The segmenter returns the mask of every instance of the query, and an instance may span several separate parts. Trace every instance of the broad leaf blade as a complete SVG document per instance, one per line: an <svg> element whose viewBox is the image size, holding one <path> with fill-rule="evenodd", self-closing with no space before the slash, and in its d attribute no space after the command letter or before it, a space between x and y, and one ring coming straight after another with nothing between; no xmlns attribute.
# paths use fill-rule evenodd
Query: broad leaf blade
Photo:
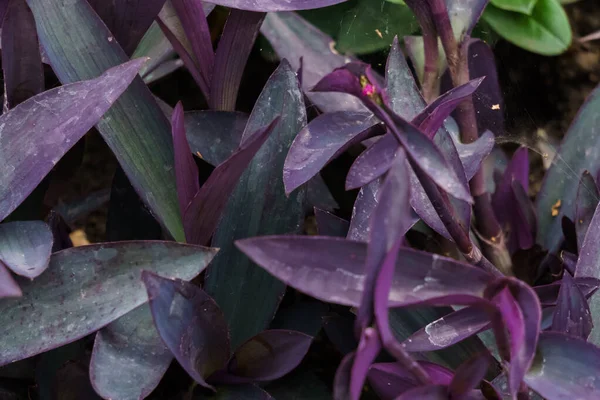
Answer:
<svg viewBox="0 0 600 400"><path fill-rule="evenodd" d="M97 330L146 302L147 298L140 276L143 269L187 279L195 278L210 261L215 253L214 249L179 244L172 242L120 242L72 248L53 254L47 271L33 281L19 280L24 295L17 299L0 301L0 331L4 339L0 346L0 361L2 365L40 353L76 340Z"/></svg>
<svg viewBox="0 0 600 400"><path fill-rule="evenodd" d="M575 223L577 239L577 246L579 251L580 251L590 224L592 220L594 212L600 199L600 193L592 175L585 170L581 177L577 191L575 210Z"/></svg>
<svg viewBox="0 0 600 400"><path fill-rule="evenodd" d="M44 88L44 74L42 62L39 50L39 45L33 16L26 2L21 0L4 0L4 3L8 3L8 7L2 23L2 64L4 75L6 103L9 109L21 103L29 98L42 92Z"/></svg>
<svg viewBox="0 0 600 400"><path fill-rule="evenodd" d="M51 252L53 245L53 236L49 226L40 221L18 221L0 224L0 261L7 267L11 269L14 273L32 279L40 275L48 266Z"/></svg>
<svg viewBox="0 0 600 400"><path fill-rule="evenodd" d="M25 199L50 171L64 154L90 129L94 126L125 90L135 77L144 60L138 59L108 70L98 78L73 84L47 91L26 101L0 117L0 156L4 161L4 171L0 186L0 220L4 219Z"/></svg>
<svg viewBox="0 0 600 400"><path fill-rule="evenodd" d="M264 234L272 234L294 232L299 230L303 215L304 191L299 190L286 197L284 192L282 171L285 157L294 138L306 122L305 110L296 75L287 62L283 62L271 77L257 101L242 138L242 147L257 129L271 123L276 116L281 116L281 120L256 155L242 176L228 201L213 239L213 244L221 249L220 255L216 258L207 274L205 285L207 292L213 296L225 314L231 330L232 346L236 346L266 328L273 317L285 288L284 284L263 271L236 249L233 242L238 239Z"/></svg>
<svg viewBox="0 0 600 400"><path fill-rule="evenodd" d="M136 191L174 238L179 241L185 240L176 193L173 164L173 149L168 121L158 107L150 91L138 77L116 104L96 126L116 156ZM59 0L27 0L36 20L38 35L56 74L63 83L95 77L105 70L129 59L115 40L109 42L110 32L85 0L74 0L66 4Z"/></svg>
<svg viewBox="0 0 600 400"><path fill-rule="evenodd" d="M147 397L156 387L173 359L172 354L162 341L154 325L148 304L144 304L120 318L98 332L95 339L90 366L90 379L95 391L104 398L128 400L137 400Z"/></svg>
<svg viewBox="0 0 600 400"><path fill-rule="evenodd" d="M587 300L583 292L575 282L568 272L564 272L555 310L553 317L552 330L579 337L586 340L590 333L593 327L592 317Z"/></svg>
<svg viewBox="0 0 600 400"><path fill-rule="evenodd" d="M224 366L230 354L229 339L226 322L223 314L214 301L200 288L190 283L180 280L167 279L144 270L142 277L148 293L150 307L156 329L165 344L170 350L181 365L192 378L201 385L208 388L213 388L205 381L211 374Z"/></svg>

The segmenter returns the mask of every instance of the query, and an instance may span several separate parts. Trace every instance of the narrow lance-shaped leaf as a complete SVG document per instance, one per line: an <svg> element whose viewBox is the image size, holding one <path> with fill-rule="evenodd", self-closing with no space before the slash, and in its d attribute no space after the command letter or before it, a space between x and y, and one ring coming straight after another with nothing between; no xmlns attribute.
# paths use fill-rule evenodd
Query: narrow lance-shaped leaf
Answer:
<svg viewBox="0 0 600 400"><path fill-rule="evenodd" d="M320 8L340 3L347 0L296 0L292 2L288 0L211 0L208 2L227 7L251 11L266 12L288 11L301 10Z"/></svg>
<svg viewBox="0 0 600 400"><path fill-rule="evenodd" d="M99 131L115 155L139 195L156 217L176 240L184 240L184 233L178 204L174 172L173 149L168 121L158 107L150 91L140 78L136 78L131 86L97 125ZM109 41L110 32L85 0L73 0L66 4L59 0L27 0L36 20L38 35L55 72L63 84L96 76L105 70L129 59L116 41ZM81 115L87 115L83 110L77 109Z"/></svg>
<svg viewBox="0 0 600 400"><path fill-rule="evenodd" d="M246 146L256 130L270 123L279 115L281 120L243 174L227 203L222 218L214 235L212 243L221 249L220 255L214 261L205 281L206 292L213 296L225 314L230 326L233 346L237 345L265 329L273 317L285 288L284 284L263 271L236 249L233 242L238 239L264 234L286 233L299 231L303 213L305 193L302 189L292 193L289 197L285 196L282 173L285 156L295 136L306 123L305 108L296 75L287 62L283 61L270 78L256 103L243 135L241 145Z"/></svg>
<svg viewBox="0 0 600 400"><path fill-rule="evenodd" d="M5 0L4 3L8 3L7 11L2 24L2 64L4 73L5 95L6 103L9 109L21 103L29 98L42 92L44 88L44 74L34 18L25 0Z"/></svg>
<svg viewBox="0 0 600 400"><path fill-rule="evenodd" d="M564 272L555 310L553 317L552 330L579 337L585 340L589 335L593 327L592 315L586 298L584 294L575 282L568 272Z"/></svg>
<svg viewBox="0 0 600 400"><path fill-rule="evenodd" d="M8 223L0 224L0 261L7 267L11 269L14 273L32 279L40 275L48 266L53 245L53 236L49 226L40 221L17 221Z"/></svg>
<svg viewBox="0 0 600 400"><path fill-rule="evenodd" d="M156 328L163 341L181 365L194 380L204 387L214 389L206 380L212 373L222 368L228 360L230 354L229 339L225 318L215 302L201 289L193 284L184 281L167 279L144 270L142 278L147 290L150 301L150 307Z"/></svg>
<svg viewBox="0 0 600 400"><path fill-rule="evenodd" d="M246 142L232 155L215 169L191 201L184 214L185 219L184 224L188 241L195 244L205 244L213 234L216 228L227 203L227 200L237 185L240 178L256 154L280 121L279 116L267 126L252 134L251 138Z"/></svg>
<svg viewBox="0 0 600 400"><path fill-rule="evenodd" d="M370 234L370 219L372 214L377 206L379 193L383 183L383 178L379 178L363 186L360 190L354 203L350 225L347 237L350 240L367 242Z"/></svg>
<svg viewBox="0 0 600 400"><path fill-rule="evenodd" d="M600 199L600 193L592 175L585 170L581 177L577 191L575 210L575 224L578 250L580 251L596 208Z"/></svg>
<svg viewBox="0 0 600 400"><path fill-rule="evenodd" d="M367 327L362 333L360 341L354 357L350 375L350 395L349 399L354 400L359 400L362 393L364 384L365 384L370 366L378 355L382 348L381 342L379 337L379 333L376 328Z"/></svg>
<svg viewBox="0 0 600 400"><path fill-rule="evenodd" d="M333 47L334 43L333 39L329 37L295 13L269 13L266 18L261 28L261 32L269 41L281 59L287 59L295 70L300 69L300 59L303 59L302 78L302 88L311 102L324 112L343 111L367 111L359 100L347 94L335 93L315 93L310 91L316 83L334 69L342 66L353 59L337 53Z"/></svg>
<svg viewBox="0 0 600 400"><path fill-rule="evenodd" d="M135 400L148 396L157 386L173 359L172 353L165 345L156 330L148 304L144 304L123 316L98 332L95 339L90 366L90 379L95 391L104 398Z"/></svg>
<svg viewBox="0 0 600 400"><path fill-rule="evenodd" d="M26 101L0 117L0 158L4 160L4 172L0 182L0 221L10 214L34 189L56 164L61 157L90 129L94 126L125 90L135 77L144 60L138 59L108 70L98 78L68 85L45 92Z"/></svg>
<svg viewBox="0 0 600 400"><path fill-rule="evenodd" d="M209 101L211 109L227 111L234 111L235 109L238 92L245 66L261 26L266 14L232 9L229 15L217 48L214 64L214 75L212 81L211 92Z"/></svg>
<svg viewBox="0 0 600 400"><path fill-rule="evenodd" d="M583 399L594 399L600 397L600 383L598 379L600 372L600 349L591 343L575 337L553 332L541 333L538 344L536 359L524 378L525 383L542 396L549 400L561 400L578 398Z"/></svg>
<svg viewBox="0 0 600 400"><path fill-rule="evenodd" d="M188 143L184 123L184 115L182 103L178 102L175 108L171 119L175 164L175 172L178 196L181 214L183 215L188 206L199 190L199 180L198 169L195 162ZM189 236L186 240L190 241Z"/></svg>
<svg viewBox="0 0 600 400"><path fill-rule="evenodd" d="M201 247L178 244L174 242L156 242L120 242L71 248L52 255L48 270L34 281L18 280L24 295L17 299L0 301L0 330L4 339L0 347L0 365L32 356L77 340L101 328L147 301L146 293L140 278L142 269L190 280L200 273L213 258L215 250Z"/></svg>
<svg viewBox="0 0 600 400"><path fill-rule="evenodd" d="M114 35L114 37L127 54L132 54L140 41L165 4L165 0L140 0L116 1L94 0L87 0Z"/></svg>

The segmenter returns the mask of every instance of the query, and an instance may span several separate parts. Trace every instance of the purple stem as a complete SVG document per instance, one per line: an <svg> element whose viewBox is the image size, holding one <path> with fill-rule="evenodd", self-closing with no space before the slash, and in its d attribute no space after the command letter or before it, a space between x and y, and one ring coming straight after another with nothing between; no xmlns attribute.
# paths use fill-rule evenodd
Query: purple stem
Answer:
<svg viewBox="0 0 600 400"><path fill-rule="evenodd" d="M486 185L481 167L470 182L470 188L475 202L474 211L477 228L486 245L484 250L498 268L507 275L512 275L512 262L504 238L504 234L491 205L491 197L486 191ZM460 47L456 40L451 24L445 0L429 0L433 18L445 52L450 73L454 87L459 86L469 81L468 52L468 37L464 38ZM475 110L472 98L468 97L456 108L456 119L459 126L462 142L468 144L476 141L479 137Z"/></svg>

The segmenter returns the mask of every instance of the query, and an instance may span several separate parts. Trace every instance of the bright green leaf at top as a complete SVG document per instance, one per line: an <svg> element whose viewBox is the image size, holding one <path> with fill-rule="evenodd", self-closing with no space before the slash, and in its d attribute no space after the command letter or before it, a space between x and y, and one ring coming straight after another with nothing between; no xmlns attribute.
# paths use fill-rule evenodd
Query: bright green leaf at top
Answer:
<svg viewBox="0 0 600 400"><path fill-rule="evenodd" d="M385 0L391 3L396 4L405 5L405 2L402 0Z"/></svg>
<svg viewBox="0 0 600 400"><path fill-rule="evenodd" d="M375 52L389 47L395 35L402 37L418 30L418 25L411 10L406 6L391 3L384 0L359 0L356 6L345 13L341 22L338 37L337 49L341 52L348 52L356 54Z"/></svg>
<svg viewBox="0 0 600 400"><path fill-rule="evenodd" d="M571 43L572 35L568 18L558 0L538 0L530 16L518 13L502 10L490 4L486 9L483 18L498 34L508 41L529 51L544 55L557 55L567 50Z"/></svg>
<svg viewBox="0 0 600 400"><path fill-rule="evenodd" d="M531 15L532 12L538 0L491 0L490 3L494 6L501 9L508 11L512 11L524 14Z"/></svg>

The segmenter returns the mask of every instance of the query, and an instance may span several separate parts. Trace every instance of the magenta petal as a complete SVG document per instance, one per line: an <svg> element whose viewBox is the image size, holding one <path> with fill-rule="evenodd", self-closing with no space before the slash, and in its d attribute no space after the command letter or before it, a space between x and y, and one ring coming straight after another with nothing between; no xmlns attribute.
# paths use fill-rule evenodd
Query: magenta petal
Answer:
<svg viewBox="0 0 600 400"><path fill-rule="evenodd" d="M212 389L212 386L206 383L206 378L225 365L229 356L229 335L225 318L215 302L202 289L188 282L163 278L155 274L145 271L141 275L147 290L150 301L150 307L156 328L164 342L181 365L192 378L201 385Z"/></svg>
<svg viewBox="0 0 600 400"><path fill-rule="evenodd" d="M184 122L184 115L182 103L178 102L174 110L171 118L173 142L174 146L175 168L176 181L181 214L183 215L188 206L199 190L199 179L198 170L192 154L187 140Z"/></svg>

